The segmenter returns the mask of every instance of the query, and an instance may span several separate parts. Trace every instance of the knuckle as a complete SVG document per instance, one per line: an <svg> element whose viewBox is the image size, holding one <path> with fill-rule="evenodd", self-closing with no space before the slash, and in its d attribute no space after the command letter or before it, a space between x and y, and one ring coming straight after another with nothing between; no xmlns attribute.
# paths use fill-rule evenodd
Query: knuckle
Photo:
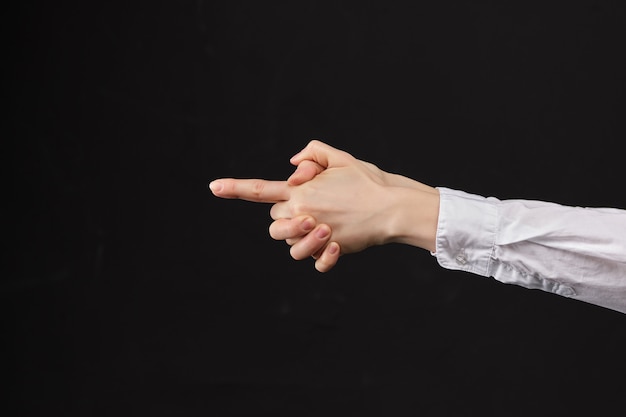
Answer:
<svg viewBox="0 0 626 417"><path fill-rule="evenodd" d="M290 254L292 258L296 260L300 260L304 259L304 258L296 246L291 246L290 250Z"/></svg>
<svg viewBox="0 0 626 417"><path fill-rule="evenodd" d="M289 204L284 203L286 202L280 202L282 203L277 203L272 206L270 210L270 217L274 220L284 219L293 217L292 215L292 211Z"/></svg>
<svg viewBox="0 0 626 417"><path fill-rule="evenodd" d="M271 218L275 221L279 219L279 217L277 214L278 209L276 206L276 204L274 204L270 209L270 213L269 213Z"/></svg>
<svg viewBox="0 0 626 417"><path fill-rule="evenodd" d="M323 273L328 271L332 266L321 258L319 259L317 259L315 263L315 267L318 271Z"/></svg>
<svg viewBox="0 0 626 417"><path fill-rule="evenodd" d="M269 232L271 237L276 240L286 240L288 244L290 241L296 241L301 234L297 225L293 220L285 219L276 219L269 227Z"/></svg>
<svg viewBox="0 0 626 417"><path fill-rule="evenodd" d="M294 216L298 216L307 214L311 214L312 210L310 210L310 207L304 203L300 202L296 202L292 204L291 208L292 213Z"/></svg>
<svg viewBox="0 0 626 417"><path fill-rule="evenodd" d="M279 236L277 232L278 224L277 226L276 222L272 222L274 223L271 223L268 229L269 234L273 239L278 240L279 240Z"/></svg>
<svg viewBox="0 0 626 417"><path fill-rule="evenodd" d="M255 197L260 198L265 188L265 183L262 181L254 181L252 184L252 192Z"/></svg>

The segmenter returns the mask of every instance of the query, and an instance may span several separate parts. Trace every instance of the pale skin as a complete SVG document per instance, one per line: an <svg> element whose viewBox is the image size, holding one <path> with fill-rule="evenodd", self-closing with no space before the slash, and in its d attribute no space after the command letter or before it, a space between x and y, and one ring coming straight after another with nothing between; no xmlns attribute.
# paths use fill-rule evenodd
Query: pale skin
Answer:
<svg viewBox="0 0 626 417"><path fill-rule="evenodd" d="M435 252L435 246L439 206L439 193L437 189L404 176L387 172L370 163L357 159L350 154L318 140L312 140L304 149L292 157L290 161L297 169L286 181L275 181L262 179L245 179L223 178L212 181L209 186L214 195L221 198L236 199L272 204L270 214L273 221L268 229L272 239L287 241L291 256L298 261L313 256L317 271L327 272L337 264L340 255L358 252L372 246L395 242L410 245Z"/></svg>

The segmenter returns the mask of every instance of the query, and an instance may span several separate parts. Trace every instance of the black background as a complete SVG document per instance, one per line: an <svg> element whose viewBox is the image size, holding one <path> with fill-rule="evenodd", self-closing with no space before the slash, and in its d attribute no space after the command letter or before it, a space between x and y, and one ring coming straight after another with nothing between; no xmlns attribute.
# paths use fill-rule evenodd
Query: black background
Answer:
<svg viewBox="0 0 626 417"><path fill-rule="evenodd" d="M502 198L542 199L571 205L625 207L624 179L624 9L619 2L384 1L200 1L24 2L6 17L5 86L10 98L6 139L5 190L2 277L4 372L9 388L1 400L13 415L116 416L501 416L622 415L624 403L626 324L623 314L565 298L439 267L427 251L392 244L345 257L327 275L315 272L312 260L292 261L287 246L268 237L269 205L217 199L206 188L211 179L230 176L284 179L293 171L287 159L316 137L383 168L424 182Z"/></svg>

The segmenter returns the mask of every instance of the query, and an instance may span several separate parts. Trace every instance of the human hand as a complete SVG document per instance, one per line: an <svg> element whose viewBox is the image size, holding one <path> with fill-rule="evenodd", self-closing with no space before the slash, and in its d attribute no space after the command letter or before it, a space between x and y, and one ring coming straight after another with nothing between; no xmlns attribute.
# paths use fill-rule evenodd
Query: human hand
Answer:
<svg viewBox="0 0 626 417"><path fill-rule="evenodd" d="M322 142L313 139L302 151L292 157L290 161L296 168L295 172L288 178L287 183L293 186L299 185L311 180L316 176L324 171L329 165L329 160L323 156L326 153L337 152L337 150ZM378 177L385 185L393 187L405 187L438 195L438 190L404 176L383 171L373 164L363 161L358 161L374 175ZM285 239L291 246L304 236L300 230L296 229L298 234L291 236L285 235ZM316 255L312 255L316 259L325 248L321 248ZM288 219L278 219L277 223L291 221Z"/></svg>
<svg viewBox="0 0 626 417"><path fill-rule="evenodd" d="M277 181L222 179L212 183L211 188L216 196L227 198L239 198L247 200L274 203L271 212L274 223L269 227L272 237L284 239L292 245L291 252L294 259L300 259L305 242L311 243L315 234L304 231L297 221L302 216L311 215L318 223L317 230L332 230L332 243L325 242L321 252L311 252L321 255L316 264L317 270L329 270L336 262L339 243L342 253L357 252L370 246L395 241L434 250L438 204L438 190L402 176L385 172L370 163L359 160L344 152L318 141L312 141L290 160L297 168L288 181ZM318 269L318 263L323 257L326 263ZM323 241L317 240L316 245Z"/></svg>

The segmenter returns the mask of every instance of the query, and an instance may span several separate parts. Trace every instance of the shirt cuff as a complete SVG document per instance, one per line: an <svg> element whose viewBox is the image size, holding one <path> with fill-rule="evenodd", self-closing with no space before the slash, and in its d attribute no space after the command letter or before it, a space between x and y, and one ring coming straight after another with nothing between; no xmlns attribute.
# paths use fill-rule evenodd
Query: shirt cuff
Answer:
<svg viewBox="0 0 626 417"><path fill-rule="evenodd" d="M485 197L443 187L437 187L440 194L440 204L436 240L436 252L432 254L441 266L447 269L467 271L482 276L489 276L490 267L497 232L500 200L492 197Z"/></svg>

